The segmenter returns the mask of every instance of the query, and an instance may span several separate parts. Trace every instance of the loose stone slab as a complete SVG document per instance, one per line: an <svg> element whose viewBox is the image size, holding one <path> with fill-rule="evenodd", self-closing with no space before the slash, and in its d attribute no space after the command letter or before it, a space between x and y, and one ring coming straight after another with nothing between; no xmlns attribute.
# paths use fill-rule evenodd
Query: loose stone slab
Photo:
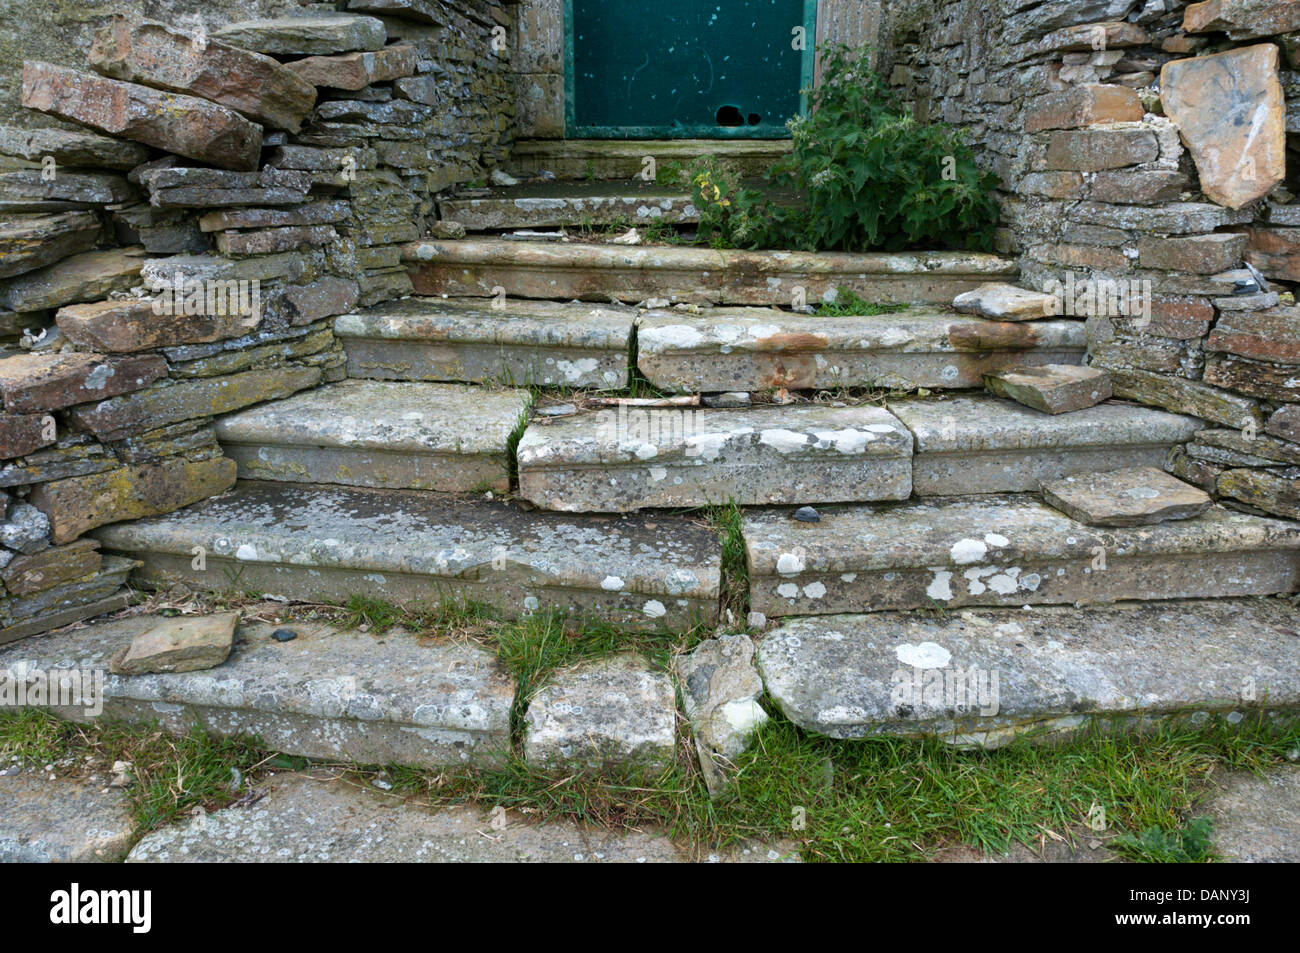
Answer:
<svg viewBox="0 0 1300 953"><path fill-rule="evenodd" d="M365 51L382 49L386 40L386 28L378 18L330 11L304 11L297 14L267 19L248 20L230 24L213 32L212 37L233 46L265 54L288 55L324 55L358 50Z"/></svg>
<svg viewBox="0 0 1300 953"><path fill-rule="evenodd" d="M769 719L759 701L765 691L754 662L755 645L747 634L728 634L701 642L692 652L678 656L675 661L675 669L682 691L684 708L697 739L705 744L711 753L734 759L747 748L753 733Z"/></svg>
<svg viewBox="0 0 1300 953"><path fill-rule="evenodd" d="M146 835L126 858L129 863L666 863L694 860L750 862L774 862L798 859L785 846L747 846L696 859L662 834L640 831L612 831L555 819L539 826L516 812L490 812L464 804L431 810L406 798L359 785L320 769L313 772L279 774L257 785L262 797L251 807L231 807Z"/></svg>
<svg viewBox="0 0 1300 953"><path fill-rule="evenodd" d="M123 137L224 168L254 170L259 164L262 134L261 127L222 105L191 96L159 91L138 84L121 82L44 63L27 61L22 68L22 105L89 126L101 132Z"/></svg>
<svg viewBox="0 0 1300 953"><path fill-rule="evenodd" d="M1213 504L1209 495L1155 467L1133 467L1104 472L1078 474L1044 484L1041 491L1047 503L1080 522L1095 526L1135 526L1189 518L1201 514Z"/></svg>
<svg viewBox="0 0 1300 953"><path fill-rule="evenodd" d="M542 228L588 224L597 225L628 223L634 226L653 222L679 224L698 221L699 215L690 194L638 181L620 183L583 183L561 182L523 185L495 190L487 197L453 198L440 202L442 218L457 222L472 231Z"/></svg>
<svg viewBox="0 0 1300 953"><path fill-rule="evenodd" d="M1075 365L1044 365L1037 367L1012 367L986 374L984 378L985 386L995 395L1013 399L1029 407L1051 414L1059 414L1082 410L1111 398L1109 375L1104 369Z"/></svg>
<svg viewBox="0 0 1300 953"><path fill-rule="evenodd" d="M540 768L577 767L597 770L617 765L636 765L659 770L671 764L675 753L676 702L672 681L666 673L654 671L645 660L632 654L589 661L554 673L528 703L523 744L526 761Z"/></svg>
<svg viewBox="0 0 1300 953"><path fill-rule="evenodd" d="M720 548L713 531L686 517L577 517L525 512L506 503L448 499L414 491L326 488L280 483L243 483L230 493L163 517L104 528L95 534L107 548L139 554L146 563L140 575L151 583L177 577L199 587L225 589L227 570L240 579L240 586L297 598L342 601L359 592L398 603L437 603L447 598L468 599L496 607L513 617L555 607L648 629L680 629L717 616L720 578ZM206 570L192 568L194 546L206 550Z"/></svg>
<svg viewBox="0 0 1300 953"><path fill-rule="evenodd" d="M953 308L959 312L966 313L1001 321L1018 321L1039 319L1052 316L1058 312L1058 302L1054 296L1001 283L989 283L957 296L952 302Z"/></svg>
<svg viewBox="0 0 1300 953"><path fill-rule="evenodd" d="M1014 278L1018 272L1015 262L990 254L959 252L892 253L857 253L723 250L666 246L629 247L605 244L559 244L486 240L420 241L402 249L417 294L493 297L497 286L507 287L511 295L525 298L635 301L664 296L674 301L719 304L789 306L796 295L795 287L803 288L809 301L833 300L839 288L847 287L870 302L949 304L956 295L996 278Z"/></svg>
<svg viewBox="0 0 1300 953"><path fill-rule="evenodd" d="M347 353L349 377L395 380L423 380L604 389L625 387L628 380L628 351L636 318L634 309L612 306L511 301L499 310L475 300L412 298L337 318L333 326Z"/></svg>
<svg viewBox="0 0 1300 953"><path fill-rule="evenodd" d="M921 311L863 317L827 317L785 313L767 309L715 309L701 315L655 310L640 317L637 368L659 388L687 392L751 391L869 386L904 389L979 388L983 374L1009 365L1082 362L1086 339L1082 322L1061 320L1014 324Z"/></svg>
<svg viewBox="0 0 1300 953"><path fill-rule="evenodd" d="M1163 718L1285 709L1300 707L1300 659L1293 650L1300 616L1280 599L1248 599L1097 608L1045 607L1032 610L976 610L947 615L893 612L790 619L766 635L758 646L758 664L769 693L787 717L806 730L837 738L936 735L955 745L995 747L1020 736L1048 737L1086 727L1095 716L1115 727L1149 727Z"/></svg>
<svg viewBox="0 0 1300 953"><path fill-rule="evenodd" d="M189 672L214 668L225 662L230 655L240 614L236 611L195 617L163 618L147 630L136 635L127 648L110 662L110 672L121 675L139 675Z"/></svg>
<svg viewBox="0 0 1300 953"><path fill-rule="evenodd" d="M1036 492L1043 482L1076 473L1126 466L1161 466L1170 448L1190 440L1205 424L1199 419L1126 404L1103 404L1069 414L1050 416L1007 400L985 396L960 396L941 401L926 399L889 401L889 409L911 430L915 438L913 490L919 497L1012 492Z"/></svg>
<svg viewBox="0 0 1300 953"><path fill-rule="evenodd" d="M841 407L810 405L740 410L624 407L536 422L525 431L517 450L521 496L545 509L573 512L623 512L650 507L681 507L733 501L743 505L907 498L912 490L912 434L888 411L876 406Z"/></svg>
<svg viewBox="0 0 1300 953"><path fill-rule="evenodd" d="M134 828L130 803L124 792L117 790L104 791L103 785L65 779L50 780L46 775L29 770L16 773L0 773L0 863L114 863L123 859L133 838Z"/></svg>
<svg viewBox="0 0 1300 953"><path fill-rule="evenodd" d="M1086 604L1124 601L1259 595L1292 592L1300 585L1300 525L1212 507L1196 518L1140 527L1104 529L1088 527L1027 496L994 495L888 506L865 505L822 509L820 523L795 522L787 510L748 511L743 525L751 584L751 609L772 616L977 605Z"/></svg>
<svg viewBox="0 0 1300 953"><path fill-rule="evenodd" d="M112 78L199 97L227 106L257 121L296 133L315 103L315 87L269 57L210 40L199 45L189 36L153 22L133 22L117 15L96 31L87 62L97 71Z"/></svg>
<svg viewBox="0 0 1300 953"><path fill-rule="evenodd" d="M104 679L102 712L54 705L54 713L81 723L99 718L136 723L157 721L165 730L186 734L196 723L218 737L258 734L270 748L290 755L373 764L393 763L426 766L499 761L509 747L509 716L515 686L491 653L467 644L430 644L398 629L386 634L381 652L369 634L295 622L298 638L282 644L271 637L275 626L259 623L241 627L234 651L219 669L200 672L125 676L110 674ZM28 684L36 676L77 678L80 671L107 670L112 659L159 620L146 616L92 624L75 632L59 632L0 650L0 678Z"/></svg>
<svg viewBox="0 0 1300 953"><path fill-rule="evenodd" d="M510 439L527 415L531 401L529 392L414 382L387 382L348 380L248 409L217 421L216 432L226 455L238 463L241 478L458 492L509 489L508 448Z"/></svg>
<svg viewBox="0 0 1300 953"><path fill-rule="evenodd" d="M1279 52L1277 45L1263 43L1222 53L1170 61L1163 66L1159 79L1164 113L1176 124L1195 161L1202 190L1211 200L1235 210L1269 193L1286 175L1286 105L1278 74Z"/></svg>

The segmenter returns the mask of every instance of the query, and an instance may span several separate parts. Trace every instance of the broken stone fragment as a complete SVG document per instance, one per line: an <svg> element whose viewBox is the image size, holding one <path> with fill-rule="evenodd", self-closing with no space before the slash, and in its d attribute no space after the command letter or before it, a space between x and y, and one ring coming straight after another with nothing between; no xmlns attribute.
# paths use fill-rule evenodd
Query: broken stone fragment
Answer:
<svg viewBox="0 0 1300 953"><path fill-rule="evenodd" d="M1051 295L1000 283L987 283L971 291L958 295L953 301L953 306L957 311L1003 321L1024 321L1052 316L1059 311L1057 299Z"/></svg>
<svg viewBox="0 0 1300 953"><path fill-rule="evenodd" d="M747 634L730 634L701 642L692 652L676 657L676 668L687 716L697 737L705 743L712 753L733 759L745 750L754 732L766 722L768 717L759 702L763 692L763 685L754 663L755 645Z"/></svg>
<svg viewBox="0 0 1300 953"><path fill-rule="evenodd" d="M399 44L372 51L358 52L334 56L312 56L286 64L287 68L303 80L315 86L354 91L375 83L385 82L413 75L416 69L416 59L414 46Z"/></svg>
<svg viewBox="0 0 1300 953"><path fill-rule="evenodd" d="M188 672L213 668L225 662L232 649L235 630L240 617L237 611L205 616L164 618L151 628L134 637L129 647L111 660L110 669L114 674L127 675Z"/></svg>
<svg viewBox="0 0 1300 953"><path fill-rule="evenodd" d="M1100 473L1079 474L1043 484L1042 495L1047 503L1079 522L1097 526L1136 526L1195 517L1212 506L1212 500L1205 492L1153 467L1135 467Z"/></svg>
<svg viewBox="0 0 1300 953"><path fill-rule="evenodd" d="M99 218L91 211L70 211L61 213L14 217L0 223L0 279L8 278L53 264L69 256L87 251L94 245L102 227Z"/></svg>
<svg viewBox="0 0 1300 953"><path fill-rule="evenodd" d="M1202 190L1212 201L1236 210L1267 194L1284 179L1286 168L1286 107L1278 72L1280 52L1274 44L1261 44L1211 55L1170 61L1162 68L1160 84L1164 112L1179 128L1180 136L1191 152L1198 171Z"/></svg>
<svg viewBox="0 0 1300 953"><path fill-rule="evenodd" d="M22 105L113 134L224 168L255 170L260 159L262 128L228 108L204 99L155 90L145 86L113 80L41 62L26 61L22 72Z"/></svg>
<svg viewBox="0 0 1300 953"><path fill-rule="evenodd" d="M984 382L989 391L998 396L1012 399L1026 406L1051 414L1057 414L1080 410L1100 403L1112 397L1109 375L1105 370L1093 367L1060 364L1009 368L984 375Z"/></svg>
<svg viewBox="0 0 1300 953"><path fill-rule="evenodd" d="M257 121L296 133L314 106L316 95L314 87L269 57L210 40L200 45L187 35L153 22L132 23L117 15L95 33L88 61L95 70L112 78L206 99L237 111Z"/></svg>

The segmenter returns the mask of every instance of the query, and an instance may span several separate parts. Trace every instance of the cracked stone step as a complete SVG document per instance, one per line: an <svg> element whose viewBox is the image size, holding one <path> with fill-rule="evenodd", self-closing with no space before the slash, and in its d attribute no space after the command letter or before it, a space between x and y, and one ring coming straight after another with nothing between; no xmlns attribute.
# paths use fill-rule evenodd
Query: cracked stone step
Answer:
<svg viewBox="0 0 1300 953"><path fill-rule="evenodd" d="M95 533L106 548L136 554L144 563L138 577L147 582L181 580L206 589L228 589L234 579L240 587L298 599L343 602L358 592L396 603L435 604L447 598L472 600L494 607L510 618L553 607L645 629L681 629L717 617L720 588L720 546L712 529L688 517L576 517L523 511L507 503L445 498L423 492L247 482L224 495L164 516L103 528ZM205 569L196 568L196 546L203 550Z"/></svg>
<svg viewBox="0 0 1300 953"><path fill-rule="evenodd" d="M488 196L454 197L440 202L441 219L458 222L470 231L613 225L639 226L654 222L677 224L699 222L698 212L688 192L637 180L615 182L557 182L527 183L505 188L493 188Z"/></svg>
<svg viewBox="0 0 1300 953"><path fill-rule="evenodd" d="M990 495L888 505L861 505L821 509L820 523L796 522L788 510L747 511L743 525L751 588L751 608L769 617L939 607L1109 603L1118 601L1229 597L1289 593L1300 587L1300 524L1212 507L1195 518L1143 527L1101 529L1083 525L1028 495Z"/></svg>
<svg viewBox="0 0 1300 953"><path fill-rule="evenodd" d="M528 392L436 383L347 380L251 408L217 420L215 430L226 455L237 462L239 476L247 479L438 491L448 493L509 489L509 440L527 415L532 400Z"/></svg>
<svg viewBox="0 0 1300 953"><path fill-rule="evenodd" d="M257 735L273 750L297 756L371 764L393 763L435 767L448 764L499 763L510 747L510 713L516 687L495 656L470 644L431 644L401 630L388 633L379 652L372 635L315 624L293 623L298 638L282 643L272 637L275 625L256 623L240 627L235 649L223 665L200 672L127 676L106 674L102 690L102 712L75 706L50 707L56 714L81 723L102 719L135 723L156 723L165 730L185 734L196 724L217 736ZM31 639L0 651L0 679L25 684L48 673L108 671L110 660L139 634L157 623L157 617L137 616Z"/></svg>
<svg viewBox="0 0 1300 953"><path fill-rule="evenodd" d="M1038 491L1042 483L1078 473L1132 466L1162 466L1170 447L1185 443L1207 425L1199 419L1127 404L1107 403L1062 415L1049 415L999 397L962 395L943 400L923 399L891 400L888 408L911 430L916 441L913 463L913 490L919 496L956 496L973 494Z"/></svg>
<svg viewBox="0 0 1300 953"><path fill-rule="evenodd" d="M703 156L722 158L743 177L761 177L775 161L791 153L790 139L778 140L554 140L532 139L515 141L511 152L508 171L521 178L546 170L561 180L605 180L628 179L641 175L646 169L645 158L652 157L659 168L674 161L686 165Z"/></svg>
<svg viewBox="0 0 1300 953"><path fill-rule="evenodd" d="M488 239L451 241L428 240L404 245L401 251L417 295L495 297L501 287L512 297L564 300L635 301L661 296L675 301L717 304L790 306L801 289L809 302L832 299L839 288L848 288L870 302L949 304L955 296L996 278L1014 279L1019 272L1014 261L990 254L966 252L866 253L725 250L675 246L630 247L608 244L556 244Z"/></svg>
<svg viewBox="0 0 1300 953"><path fill-rule="evenodd" d="M907 499L912 487L912 436L897 418L879 406L837 407L808 405L740 410L624 407L535 422L525 431L518 448L520 496L545 509L578 512L622 512L653 507L686 507L734 501L742 505Z"/></svg>
<svg viewBox="0 0 1300 953"><path fill-rule="evenodd" d="M1241 599L1086 608L1046 607L1032 610L973 610L947 615L890 612L790 619L766 634L758 646L758 665L769 694L789 719L806 730L837 738L934 735L956 745L995 747L1020 736L1050 737L1086 727L1094 715L1118 727L1150 726L1166 717L1203 718L1205 713L1224 714L1230 722L1249 712L1300 708L1300 656L1294 651L1300 613L1281 599Z"/></svg>
<svg viewBox="0 0 1300 953"><path fill-rule="evenodd" d="M1013 324L919 309L875 316L835 317L795 314L768 309L716 309L699 315L655 310L642 315L638 325L638 369L659 388L689 392L858 387L953 389L982 387L982 375L1009 365L1080 364L1087 346L1083 322L1063 320Z"/></svg>
<svg viewBox="0 0 1300 953"><path fill-rule="evenodd" d="M513 300L498 309L479 299L421 298L417 296L337 318L333 326L348 356L348 376L354 378L490 383L512 386L556 386L611 390L627 386L629 373L628 353L637 314L632 308Z"/></svg>

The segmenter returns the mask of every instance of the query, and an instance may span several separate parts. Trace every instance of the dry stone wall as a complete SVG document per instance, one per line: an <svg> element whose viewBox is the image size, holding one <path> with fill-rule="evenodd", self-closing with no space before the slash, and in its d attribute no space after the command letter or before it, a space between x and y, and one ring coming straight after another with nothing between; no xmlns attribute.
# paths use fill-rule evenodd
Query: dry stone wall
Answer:
<svg viewBox="0 0 1300 953"><path fill-rule="evenodd" d="M1169 469L1237 505L1300 518L1300 313L1294 295L1300 272L1300 5L1290 0L1100 0L1028 2L1024 0L896 0L882 15L883 66L892 84L922 119L943 120L966 129L985 162L1002 177L1000 249L1019 257L1025 285L1052 293L1064 313L1088 317L1090 363L1111 370L1116 396L1195 415L1208 427L1169 461Z"/></svg>
<svg viewBox="0 0 1300 953"><path fill-rule="evenodd" d="M331 317L412 291L397 248L434 229L434 194L455 183L483 178L509 151L513 113L508 75L493 46L510 22L497 0L353 0L336 6L216 2L38 8L6 24L7 83L0 98L0 587L0 643L118 606L131 561L101 554L87 532L108 523L171 511L231 487L236 465L222 454L211 425L214 416L342 378L345 360Z"/></svg>

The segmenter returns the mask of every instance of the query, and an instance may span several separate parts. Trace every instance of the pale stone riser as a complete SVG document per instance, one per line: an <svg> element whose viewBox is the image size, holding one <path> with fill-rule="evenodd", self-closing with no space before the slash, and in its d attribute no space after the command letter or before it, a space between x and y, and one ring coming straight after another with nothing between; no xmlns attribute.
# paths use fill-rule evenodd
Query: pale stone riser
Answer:
<svg viewBox="0 0 1300 953"><path fill-rule="evenodd" d="M1244 553L1193 553L1170 556L1117 558L1112 553L1105 571L1091 570L1092 558L1064 561L1019 560L1020 580L1035 573L1042 580L1033 591L1020 587L1004 595L987 588L988 576L982 577L984 592L972 594L962 566L945 566L951 597L940 599L927 593L936 582L936 570L909 568L838 573L801 572L797 577L750 577L751 608L772 617L978 606L1015 607L1026 605L1105 604L1129 600L1140 601L1268 595L1293 592L1300 588L1300 554L1290 551ZM796 585L799 593L792 597L780 595L779 586ZM824 593L815 598L805 594L805 586L823 586ZM842 575L856 575L850 582Z"/></svg>
<svg viewBox="0 0 1300 953"><path fill-rule="evenodd" d="M509 490L509 479L505 455L450 455L421 453L411 450L357 450L337 447L259 446L223 443L224 455L236 461L240 479L402 489L414 489L447 493L463 493L486 488L503 492Z"/></svg>
<svg viewBox="0 0 1300 953"><path fill-rule="evenodd" d="M879 303L950 304L953 298L991 280L984 276L869 275L789 273L754 275L741 271L626 268L534 267L502 262L480 265L426 263L412 267L411 275L417 294L477 297L495 297L494 288L504 287L509 297L610 302L612 296L629 303L652 297L665 297L681 302L766 306L790 306L796 286L804 288L809 302L846 287L865 299Z"/></svg>
<svg viewBox="0 0 1300 953"><path fill-rule="evenodd" d="M1011 492L1038 492L1043 482L1075 474L1140 466L1161 467L1172 444L1134 447L1128 446L1053 449L1041 451L1003 450L964 454L920 453L913 457L913 490L917 496L948 496Z"/></svg>
<svg viewBox="0 0 1300 953"><path fill-rule="evenodd" d="M502 384L512 386L544 386L598 389L614 389L626 386L628 381L628 359L626 351L567 348L542 349L505 347L498 345L442 344L414 341L343 337L342 341L348 358L348 377L379 380L412 380ZM578 368L579 362L596 361L594 368L557 370L564 362Z"/></svg>
<svg viewBox="0 0 1300 953"><path fill-rule="evenodd" d="M157 722L162 729L181 735L189 733L197 722L205 731L219 737L259 736L271 749L301 757L368 764L453 765L468 764L488 768L501 766L511 744L508 732L476 732L352 718L336 718L271 711L223 708L186 703L176 704L110 696L105 699L102 720L141 724ZM51 712L80 724L97 720L86 716L81 708L50 708Z"/></svg>
<svg viewBox="0 0 1300 953"><path fill-rule="evenodd" d="M592 616L634 629L681 631L701 622L715 622L719 611L716 601L682 597L666 593L598 592L545 585L528 586L496 585L478 580L448 578L372 570L255 563L208 555L204 572L191 569L191 557L142 552L134 555L144 563L133 577L139 582L164 585L177 580L205 589L221 591L231 588L264 592L304 601L346 602L352 595L363 594L398 604L434 606L446 600L467 600L490 606L509 619L526 615L525 599L536 598L539 610L560 609L578 616ZM651 600L660 602L667 612L663 616L649 617L642 609Z"/></svg>
<svg viewBox="0 0 1300 953"><path fill-rule="evenodd" d="M525 199L473 200L442 202L442 217L457 222L470 231L595 226L622 224L643 226L653 222L672 224L685 224L699 222L699 215L688 197L676 196L669 200L670 207L664 210L660 200L648 198L632 202L609 199L601 201L566 200L561 204L551 200L545 203L531 203Z"/></svg>
<svg viewBox="0 0 1300 953"><path fill-rule="evenodd" d="M645 508L691 507L732 502L742 505L825 503L908 499L912 489L911 463L904 458L891 461L838 462L828 459L799 461L781 460L747 466L667 466L663 478L656 480L650 466L558 469L520 469L520 496L547 510L570 512L629 512ZM807 476L797 475L801 468Z"/></svg>
<svg viewBox="0 0 1300 953"><path fill-rule="evenodd" d="M983 388L983 374L1014 365L1081 364L1084 356L1083 348L976 352L888 352L875 355L847 354L842 352L698 354L640 354L637 367L657 388L685 392L761 391L776 388L797 390L848 387L878 387L908 390L920 387L934 390Z"/></svg>

